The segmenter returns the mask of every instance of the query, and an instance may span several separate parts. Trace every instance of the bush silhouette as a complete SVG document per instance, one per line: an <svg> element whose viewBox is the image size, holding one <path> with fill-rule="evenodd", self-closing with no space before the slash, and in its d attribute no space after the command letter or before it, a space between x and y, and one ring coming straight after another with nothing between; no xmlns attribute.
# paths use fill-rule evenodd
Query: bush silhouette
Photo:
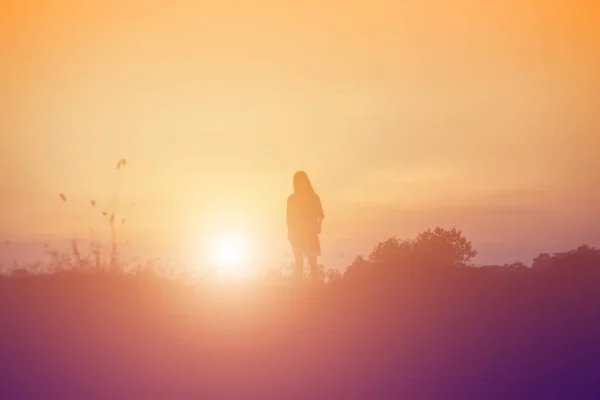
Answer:
<svg viewBox="0 0 600 400"><path fill-rule="evenodd" d="M552 269L563 269L585 271L593 271L600 270L600 250L587 245L583 245L575 249L565 252L555 253L551 255L544 253L539 254L533 261L532 268L537 270Z"/></svg>

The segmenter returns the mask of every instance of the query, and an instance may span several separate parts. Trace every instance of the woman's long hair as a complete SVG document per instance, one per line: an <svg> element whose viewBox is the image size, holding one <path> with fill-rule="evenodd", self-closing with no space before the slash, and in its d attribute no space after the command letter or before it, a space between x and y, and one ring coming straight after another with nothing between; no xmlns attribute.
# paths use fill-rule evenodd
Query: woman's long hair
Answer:
<svg viewBox="0 0 600 400"><path fill-rule="evenodd" d="M295 173L293 179L293 183L294 193L302 195L307 195L316 196L315 192L308 176L305 171L299 171Z"/></svg>

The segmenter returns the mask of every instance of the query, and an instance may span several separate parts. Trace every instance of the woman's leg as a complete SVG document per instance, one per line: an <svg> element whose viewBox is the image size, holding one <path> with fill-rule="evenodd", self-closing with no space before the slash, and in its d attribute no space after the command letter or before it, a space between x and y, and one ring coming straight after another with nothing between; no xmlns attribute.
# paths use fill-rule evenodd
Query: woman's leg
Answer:
<svg viewBox="0 0 600 400"><path fill-rule="evenodd" d="M311 279L313 283L316 283L320 281L320 273L316 255L312 255L308 257L308 258L311 269Z"/></svg>
<svg viewBox="0 0 600 400"><path fill-rule="evenodd" d="M294 278L297 280L301 280L303 276L303 270L304 256L301 251L295 250L294 249L295 265L294 274Z"/></svg>

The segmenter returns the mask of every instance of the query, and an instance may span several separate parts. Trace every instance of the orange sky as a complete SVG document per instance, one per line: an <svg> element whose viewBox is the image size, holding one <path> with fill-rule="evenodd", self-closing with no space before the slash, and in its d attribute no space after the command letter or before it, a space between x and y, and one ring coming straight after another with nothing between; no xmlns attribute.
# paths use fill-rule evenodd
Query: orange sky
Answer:
<svg viewBox="0 0 600 400"><path fill-rule="evenodd" d="M325 256L364 253L387 235L413 236L419 231L437 225L462 227L482 254L482 261L502 261L544 250L557 250L584 242L599 245L600 158L600 99L600 9L593 0L419 1L230 1L171 2L143 1L7 1L0 4L0 117L0 233L13 241L87 233L90 226L105 228L100 216L91 212L88 200L97 199L100 208L109 206L118 189L120 214L128 218L119 235L140 244L158 243L176 253L190 254L204 233L230 229L253 233L258 253L276 257L286 251L284 209L294 170L306 169L322 197L327 215L323 238ZM117 177L116 160L126 157L128 166ZM64 205L56 196L61 191L70 198Z"/></svg>

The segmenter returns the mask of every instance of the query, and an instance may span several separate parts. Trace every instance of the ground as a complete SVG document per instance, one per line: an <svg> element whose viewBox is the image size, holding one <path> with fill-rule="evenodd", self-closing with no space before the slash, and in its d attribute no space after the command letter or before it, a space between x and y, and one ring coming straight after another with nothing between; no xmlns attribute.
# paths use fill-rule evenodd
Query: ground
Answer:
<svg viewBox="0 0 600 400"><path fill-rule="evenodd" d="M67 274L39 277L0 278L1 334L0 349L0 398L292 398L305 399L330 398L425 398L596 398L600 377L600 295L597 276L513 272L509 273L462 271L435 276L399 275L385 281L347 282L317 287L306 285L261 284L232 286L190 285L153 278L129 277L105 274Z"/></svg>

